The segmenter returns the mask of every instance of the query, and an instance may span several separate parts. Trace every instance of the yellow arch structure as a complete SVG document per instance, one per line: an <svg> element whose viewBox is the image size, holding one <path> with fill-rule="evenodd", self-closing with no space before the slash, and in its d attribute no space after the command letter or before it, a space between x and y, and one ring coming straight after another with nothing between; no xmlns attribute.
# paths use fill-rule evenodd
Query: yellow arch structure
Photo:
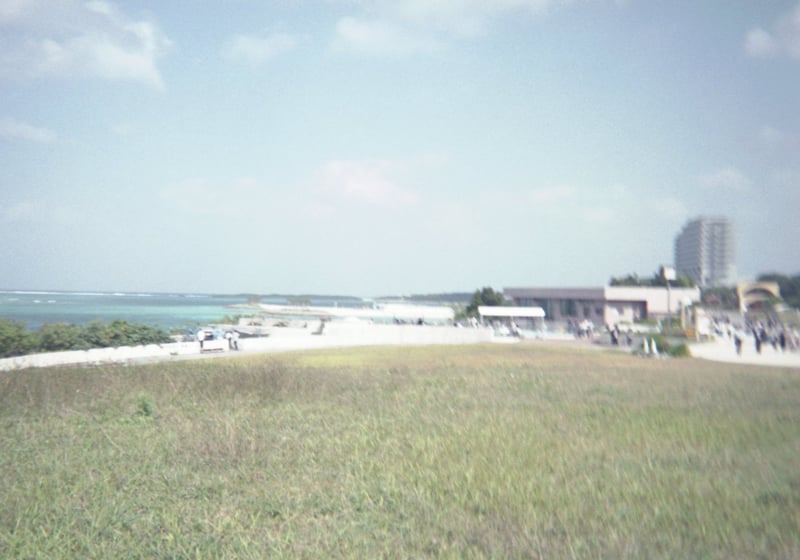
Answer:
<svg viewBox="0 0 800 560"><path fill-rule="evenodd" d="M740 312L743 314L747 312L751 305L763 303L774 298L780 298L780 290L777 282L740 282L737 286L737 295L739 300Z"/></svg>

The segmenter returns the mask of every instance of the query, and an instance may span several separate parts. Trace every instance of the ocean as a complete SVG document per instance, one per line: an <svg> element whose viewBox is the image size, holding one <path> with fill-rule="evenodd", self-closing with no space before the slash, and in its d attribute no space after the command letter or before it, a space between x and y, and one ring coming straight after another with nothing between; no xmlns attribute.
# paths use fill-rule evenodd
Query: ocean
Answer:
<svg viewBox="0 0 800 560"><path fill-rule="evenodd" d="M226 316L251 314L248 310L233 309L228 306L248 303L247 295L235 295L140 293L70 292L52 291L0 290L0 319L11 319L23 322L29 330L37 330L44 324L54 323L85 324L98 320L106 323L116 320L159 327L169 330L189 328L218 321ZM320 296L306 299L313 305L354 305L358 298L329 298ZM265 296L260 299L264 303L287 304L291 298L287 296Z"/></svg>

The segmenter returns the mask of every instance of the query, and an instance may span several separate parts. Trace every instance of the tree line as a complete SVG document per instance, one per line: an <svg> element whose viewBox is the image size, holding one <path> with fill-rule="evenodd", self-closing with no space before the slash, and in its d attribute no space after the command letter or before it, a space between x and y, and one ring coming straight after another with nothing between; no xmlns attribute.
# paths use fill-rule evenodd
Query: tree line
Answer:
<svg viewBox="0 0 800 560"><path fill-rule="evenodd" d="M84 325L80 325L60 323L43 325L38 331L29 331L23 322L10 319L0 319L0 357L11 357L34 353L97 348L158 344L172 341L170 335L164 329L119 320L108 323L97 321Z"/></svg>
<svg viewBox="0 0 800 560"><path fill-rule="evenodd" d="M650 277L641 278L635 273L620 277L610 277L609 286L625 286L648 287L666 287L667 282L662 273L659 270ZM688 288L695 287L695 283L693 279L687 275L680 275L670 282L671 287L684 287Z"/></svg>
<svg viewBox="0 0 800 560"><path fill-rule="evenodd" d="M800 309L800 274L796 274L791 276L777 273L766 273L758 276L756 281L763 282L775 282L779 285L781 299L785 305L796 309Z"/></svg>
<svg viewBox="0 0 800 560"><path fill-rule="evenodd" d="M756 280L760 282L774 282L778 284L780 291L780 301L790 308L800 309L800 274L788 275L777 273L763 273L757 276ZM725 308L738 309L738 298L735 287L716 287L702 289L704 303L718 305ZM609 286L648 286L659 287L666 286L666 282L661 272L656 272L650 277L641 278L634 273L618 277L612 277L609 282ZM695 283L693 279L685 275L679 275L670 285L674 287L694 287Z"/></svg>

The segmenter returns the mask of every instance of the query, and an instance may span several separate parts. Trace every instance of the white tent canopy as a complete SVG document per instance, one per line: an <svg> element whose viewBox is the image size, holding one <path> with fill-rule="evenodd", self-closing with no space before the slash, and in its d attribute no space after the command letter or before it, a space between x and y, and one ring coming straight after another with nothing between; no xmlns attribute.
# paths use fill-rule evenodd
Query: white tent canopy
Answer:
<svg viewBox="0 0 800 560"><path fill-rule="evenodd" d="M545 312L542 307L524 307L502 306L479 306L478 310L481 317L493 317L516 318L545 318Z"/></svg>

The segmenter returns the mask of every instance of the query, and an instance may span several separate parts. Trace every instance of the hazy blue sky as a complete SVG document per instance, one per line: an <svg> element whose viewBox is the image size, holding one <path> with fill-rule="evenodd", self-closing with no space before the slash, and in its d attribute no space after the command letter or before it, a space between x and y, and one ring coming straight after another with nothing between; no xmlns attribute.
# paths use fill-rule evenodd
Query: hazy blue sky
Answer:
<svg viewBox="0 0 800 560"><path fill-rule="evenodd" d="M599 285L632 271L646 276L673 259L673 239L687 219L702 214L730 216L737 225L739 275L747 278L764 271L800 272L800 2L796 0L300 0L156 1L2 0L0 12L0 287L124 291L315 292L369 296L525 285Z"/></svg>

